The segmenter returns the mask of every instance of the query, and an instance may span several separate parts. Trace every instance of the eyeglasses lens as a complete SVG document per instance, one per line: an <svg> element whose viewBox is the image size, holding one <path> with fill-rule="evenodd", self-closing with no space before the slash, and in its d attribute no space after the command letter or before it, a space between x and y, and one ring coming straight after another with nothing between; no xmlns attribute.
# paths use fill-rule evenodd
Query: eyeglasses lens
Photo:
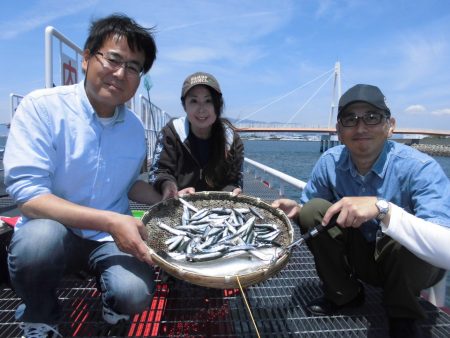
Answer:
<svg viewBox="0 0 450 338"><path fill-rule="evenodd" d="M340 120L341 124L345 127L352 127L356 126L359 122L359 119L363 121L365 125L376 125L380 124L385 116L384 114L377 112L368 112L360 116L357 115L352 113L346 115L340 118Z"/></svg>
<svg viewBox="0 0 450 338"><path fill-rule="evenodd" d="M141 76L142 71L142 67L135 63L136 62L124 61L120 59L115 56L108 54L104 54L101 52L97 52L96 55L100 55L102 58L104 62L102 62L103 66L110 69L115 71L123 67L125 70L127 75L131 77L137 77Z"/></svg>

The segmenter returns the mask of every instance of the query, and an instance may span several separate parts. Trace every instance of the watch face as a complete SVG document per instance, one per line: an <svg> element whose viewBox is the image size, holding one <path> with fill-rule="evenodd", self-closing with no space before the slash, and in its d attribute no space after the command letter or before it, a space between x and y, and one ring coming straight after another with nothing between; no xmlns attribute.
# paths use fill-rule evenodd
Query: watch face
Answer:
<svg viewBox="0 0 450 338"><path fill-rule="evenodd" d="M378 200L376 203L377 208L379 209L379 213L377 217L378 220L382 220L385 217L389 210L389 203L385 200Z"/></svg>
<svg viewBox="0 0 450 338"><path fill-rule="evenodd" d="M381 209L387 209L388 207L388 202L384 200L380 200L378 203L379 207L381 207Z"/></svg>

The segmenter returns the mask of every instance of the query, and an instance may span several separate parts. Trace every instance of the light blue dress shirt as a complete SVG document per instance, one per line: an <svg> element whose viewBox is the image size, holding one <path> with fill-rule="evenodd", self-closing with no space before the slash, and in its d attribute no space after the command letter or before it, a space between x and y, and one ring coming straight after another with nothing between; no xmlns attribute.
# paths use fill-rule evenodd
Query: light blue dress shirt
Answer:
<svg viewBox="0 0 450 338"><path fill-rule="evenodd" d="M450 227L450 182L440 166L433 158L409 146L388 140L385 144L382 152L369 173L363 176L358 173L345 146L337 146L330 149L322 155L314 167L311 177L302 193L301 202L305 203L316 196L334 203L347 196L375 196L383 198L393 203L419 218L448 227ZM362 225L361 230L368 241L375 241L378 224L374 219Z"/></svg>
<svg viewBox="0 0 450 338"><path fill-rule="evenodd" d="M146 153L145 131L139 118L123 104L116 108L117 117L113 123L106 125L102 124L87 97L82 81L75 85L38 90L24 97L16 111L12 123L6 146L4 158L5 180L7 191L16 202L23 203L44 194L52 194L77 204L98 209L130 214L128 192L137 179ZM113 240L109 234L91 230L73 230L82 237L100 241ZM16 226L16 230L20 228L28 219L23 216Z"/></svg>

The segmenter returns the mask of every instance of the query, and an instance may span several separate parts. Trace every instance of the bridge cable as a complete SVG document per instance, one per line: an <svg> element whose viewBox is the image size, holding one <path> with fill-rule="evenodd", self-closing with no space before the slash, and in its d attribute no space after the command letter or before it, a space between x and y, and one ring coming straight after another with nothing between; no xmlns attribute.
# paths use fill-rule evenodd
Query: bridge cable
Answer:
<svg viewBox="0 0 450 338"><path fill-rule="evenodd" d="M264 106L251 113L245 117L235 122L236 125L242 121L247 119L255 114L260 111L275 103L288 96L299 89L300 89L319 79L328 74L331 72L335 72L333 67L332 69L324 73L302 85L277 98Z"/></svg>
<svg viewBox="0 0 450 338"><path fill-rule="evenodd" d="M303 105L299 108L287 122L287 123L291 123L291 122L303 109L318 93L323 87L326 83L334 77L334 74L331 74L325 81L313 94Z"/></svg>

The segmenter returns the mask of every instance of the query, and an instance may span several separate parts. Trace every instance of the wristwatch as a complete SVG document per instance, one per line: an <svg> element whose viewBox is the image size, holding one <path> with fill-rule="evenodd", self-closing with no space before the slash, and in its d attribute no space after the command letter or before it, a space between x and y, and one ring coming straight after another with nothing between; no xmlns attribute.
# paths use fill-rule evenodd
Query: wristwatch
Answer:
<svg viewBox="0 0 450 338"><path fill-rule="evenodd" d="M379 198L376 204L377 209L378 207L379 213L376 218L377 220L382 221L389 211L390 206L388 201L387 201L383 199Z"/></svg>

